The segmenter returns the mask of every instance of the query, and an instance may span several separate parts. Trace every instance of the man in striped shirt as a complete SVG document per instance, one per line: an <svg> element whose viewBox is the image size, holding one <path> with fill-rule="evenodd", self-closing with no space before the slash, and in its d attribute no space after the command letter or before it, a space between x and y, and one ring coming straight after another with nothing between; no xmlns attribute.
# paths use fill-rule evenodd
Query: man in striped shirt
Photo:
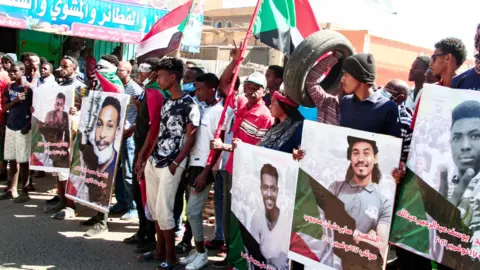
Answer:
<svg viewBox="0 0 480 270"><path fill-rule="evenodd" d="M117 173L115 185L115 196L118 202L111 209L111 214L115 214L126 213L120 218L123 220L130 220L138 217L135 204L133 199L132 182L133 163L135 148L134 140L132 136L135 130L136 126L135 122L136 118L136 111L133 103L130 103L127 108L125 125L123 135L119 166ZM133 97L137 97L142 94L143 90L131 77L132 67L128 61L121 61L117 70L117 75L124 85L125 93Z"/></svg>
<svg viewBox="0 0 480 270"><path fill-rule="evenodd" d="M401 135L402 140L403 138L401 161L406 162L408 157L412 135L412 129L410 128L412 120L412 116L405 104L409 91L409 87L407 83L401 80L395 79L388 83L384 88L383 93L386 97L393 101L397 103L399 107L399 112Z"/></svg>
<svg viewBox="0 0 480 270"><path fill-rule="evenodd" d="M267 131L273 124L274 120L271 115L270 112L263 99L267 82L265 76L260 73L253 73L244 81L244 95L237 96L232 104L226 104L226 106L231 106L234 110L234 115L233 124L231 128L233 135L232 143L239 142L255 145L263 138ZM219 89L223 92L224 96L228 96L229 86L231 79L231 75L234 71L236 64L241 58L241 53L239 49L232 49L232 61L225 70L220 79ZM235 241L241 238L241 234L240 229L237 223L231 222L232 225L229 231L227 242L231 246L227 246L228 250L239 250L243 248L238 245L241 241ZM245 262L241 256L240 252L228 252L226 262L230 267L234 266L239 269L246 267ZM233 168L233 161L234 155L230 155L227 162L226 169L227 172L225 181L231 183ZM220 138L212 141L212 145L218 145L220 146L213 149L221 149L225 151L233 152L234 146L224 144Z"/></svg>

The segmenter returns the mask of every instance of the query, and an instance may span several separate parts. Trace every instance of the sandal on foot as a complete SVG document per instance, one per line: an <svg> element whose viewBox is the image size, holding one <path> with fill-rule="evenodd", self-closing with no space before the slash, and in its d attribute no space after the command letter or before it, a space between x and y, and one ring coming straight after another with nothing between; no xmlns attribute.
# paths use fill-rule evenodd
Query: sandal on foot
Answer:
<svg viewBox="0 0 480 270"><path fill-rule="evenodd" d="M152 262L159 261L161 262L165 260L165 258L156 258L154 257L154 253L155 252L151 251L142 254L136 257L136 261L139 262Z"/></svg>
<svg viewBox="0 0 480 270"><path fill-rule="evenodd" d="M178 262L174 264L172 264L166 261L164 261L160 264L161 265L157 267L156 270L172 270L176 268L180 265L179 262Z"/></svg>

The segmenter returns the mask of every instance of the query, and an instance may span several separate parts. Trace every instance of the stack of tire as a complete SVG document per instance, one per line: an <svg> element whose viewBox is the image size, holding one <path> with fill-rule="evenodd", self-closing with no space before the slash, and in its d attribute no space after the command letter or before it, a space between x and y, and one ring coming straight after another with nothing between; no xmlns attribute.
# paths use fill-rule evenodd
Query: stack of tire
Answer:
<svg viewBox="0 0 480 270"><path fill-rule="evenodd" d="M285 68L284 79L284 88L287 95L298 104L308 107L316 107L307 92L305 86L306 78L310 70L322 56L329 52L333 52L338 57L338 63L332 67L327 76L322 80L320 84L327 93L336 93L339 89L340 82L342 74L342 66L345 59L355 53L352 45L346 37L336 31L328 30L322 30L309 36L296 47L294 52L289 57Z"/></svg>

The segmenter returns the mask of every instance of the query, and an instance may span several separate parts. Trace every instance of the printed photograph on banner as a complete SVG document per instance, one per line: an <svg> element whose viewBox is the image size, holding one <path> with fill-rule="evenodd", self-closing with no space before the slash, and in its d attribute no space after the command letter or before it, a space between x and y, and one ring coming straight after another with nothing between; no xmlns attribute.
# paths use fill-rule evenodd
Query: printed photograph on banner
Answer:
<svg viewBox="0 0 480 270"><path fill-rule="evenodd" d="M52 85L47 83L34 89L33 100L32 129L32 139L30 161L30 168L33 170L52 172L69 173L69 168L71 137L71 117L68 110L74 105L74 88L71 86L64 86Z"/></svg>
<svg viewBox="0 0 480 270"><path fill-rule="evenodd" d="M75 201L102 212L108 213L112 193L123 132L126 109L130 99L129 95L95 91L90 91L89 96L82 99L82 104L81 115L77 135L74 144L72 160L70 168L70 174L67 185L66 196Z"/></svg>
<svg viewBox="0 0 480 270"><path fill-rule="evenodd" d="M301 160L297 183L292 229L292 236L288 257L314 269L358 269L358 265L362 265L364 269L383 269L388 249L388 238L392 219L396 185L391 174L392 170L399 166L402 141L397 138L309 121L305 121L302 139L302 147L305 151L305 157Z"/></svg>
<svg viewBox="0 0 480 270"><path fill-rule="evenodd" d="M407 166L407 172L400 188L391 231L390 241L396 245L454 269L475 269L480 267L480 97L479 91L452 89L435 85L425 85L413 134Z"/></svg>
<svg viewBox="0 0 480 270"><path fill-rule="evenodd" d="M240 144L235 151L232 186L232 203L231 207L233 214L239 221L243 244L241 249L237 250L229 249L229 253L240 255L248 265L248 269L261 269L280 270L289 269L290 262L287 256L290 239L292 217L298 167L298 163L293 160L292 155L247 144Z"/></svg>

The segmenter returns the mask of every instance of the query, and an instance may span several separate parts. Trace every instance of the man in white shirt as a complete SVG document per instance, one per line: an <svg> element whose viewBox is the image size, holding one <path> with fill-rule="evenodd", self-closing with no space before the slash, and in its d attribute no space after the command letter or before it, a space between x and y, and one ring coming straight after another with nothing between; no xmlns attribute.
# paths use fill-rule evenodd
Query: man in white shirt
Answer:
<svg viewBox="0 0 480 270"><path fill-rule="evenodd" d="M204 243L204 238L202 214L211 186L214 181L212 170L221 152L217 151L211 163L207 164L210 151L210 141L214 139L215 132L219 122L223 108L222 104L217 101L216 96L216 91L219 81L215 74L207 73L196 78L196 95L199 101L207 103L207 107L201 107L201 118L200 125L196 133L196 142L190 153L189 167L187 181L189 195L186 210L188 219L193 233L196 249L191 252L190 255L180 261L181 264L186 265L185 269L190 270L202 269L208 262L208 255Z"/></svg>

